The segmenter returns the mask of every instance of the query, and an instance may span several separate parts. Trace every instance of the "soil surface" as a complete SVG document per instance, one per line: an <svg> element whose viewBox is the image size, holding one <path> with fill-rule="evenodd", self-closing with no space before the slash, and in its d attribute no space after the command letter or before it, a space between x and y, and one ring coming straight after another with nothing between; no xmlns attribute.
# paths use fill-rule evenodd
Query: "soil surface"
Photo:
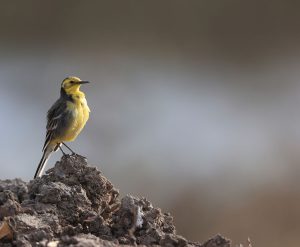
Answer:
<svg viewBox="0 0 300 247"><path fill-rule="evenodd" d="M105 246L136 245L185 246L214 247L230 247L230 241L218 235L202 244L189 241L177 234L173 222L173 217L168 213L163 213L160 208L156 208L146 198L138 198L128 195L120 199L119 192L108 179L103 176L96 168L88 165L85 158L77 155L65 155L55 166L47 171L45 175L28 183L18 179L0 181L0 246L47 246L51 247L60 246Z"/></svg>

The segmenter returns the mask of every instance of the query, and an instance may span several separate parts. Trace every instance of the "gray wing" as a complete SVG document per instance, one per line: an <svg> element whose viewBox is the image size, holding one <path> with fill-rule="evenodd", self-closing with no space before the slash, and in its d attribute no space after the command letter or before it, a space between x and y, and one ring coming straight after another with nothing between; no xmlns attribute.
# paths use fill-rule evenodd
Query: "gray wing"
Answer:
<svg viewBox="0 0 300 247"><path fill-rule="evenodd" d="M65 129L69 126L70 123L72 118L72 114L71 112L67 110L67 103L65 99L59 98L53 105L49 110L47 114L47 125L46 129L47 129L45 142L43 147L43 151L45 150L51 141L52 140L63 133Z"/></svg>

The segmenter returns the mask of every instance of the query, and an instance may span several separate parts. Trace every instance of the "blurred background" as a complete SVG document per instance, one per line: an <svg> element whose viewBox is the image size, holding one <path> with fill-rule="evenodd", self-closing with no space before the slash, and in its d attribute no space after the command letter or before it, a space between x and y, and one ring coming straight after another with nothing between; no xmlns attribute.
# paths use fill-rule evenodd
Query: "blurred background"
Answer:
<svg viewBox="0 0 300 247"><path fill-rule="evenodd" d="M156 205L173 214L178 233L192 240L204 241L218 232L232 239L234 244L245 243L250 236L253 246L300 246L300 108L300 28L299 2L293 1L144 1L111 1L0 1L0 101L1 109L0 134L0 179L20 177L28 182L32 178L42 154L41 150L44 142L47 110L59 96L60 83L68 75L74 75L93 83L81 87L86 94L92 112L87 126L71 147L98 167L122 192L146 197ZM49 169L61 155L58 151L48 162Z"/></svg>

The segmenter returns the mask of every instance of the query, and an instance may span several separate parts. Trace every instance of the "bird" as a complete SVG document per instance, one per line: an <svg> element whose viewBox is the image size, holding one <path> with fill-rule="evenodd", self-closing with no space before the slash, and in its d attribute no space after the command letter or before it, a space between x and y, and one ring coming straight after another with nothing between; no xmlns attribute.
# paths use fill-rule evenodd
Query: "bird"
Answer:
<svg viewBox="0 0 300 247"><path fill-rule="evenodd" d="M47 115L46 136L43 148L43 154L33 178L41 177L51 153L55 152L59 149L65 154L61 147L62 144L69 149L74 154L73 150L68 147L65 143L66 142L74 141L80 132L81 132L89 118L90 110L84 93L80 89L81 85L84 84L89 83L89 81L84 81L77 77L73 76L69 76L61 82L60 97L52 106L48 111Z"/></svg>

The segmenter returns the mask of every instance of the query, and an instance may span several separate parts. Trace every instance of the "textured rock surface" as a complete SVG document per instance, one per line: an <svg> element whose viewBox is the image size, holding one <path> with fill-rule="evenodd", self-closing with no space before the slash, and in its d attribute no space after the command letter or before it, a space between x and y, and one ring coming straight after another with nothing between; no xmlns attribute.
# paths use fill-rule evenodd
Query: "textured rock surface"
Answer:
<svg viewBox="0 0 300 247"><path fill-rule="evenodd" d="M83 157L75 155L71 156L66 155L51 169L42 177L26 183L18 179L0 181L0 222L8 222L13 232L13 239L4 238L0 239L0 246L89 246L147 245L176 246L225 247L230 247L230 242L219 235L202 244L198 243L192 243L176 233L172 216L155 207L146 199L129 196L119 199L119 193L110 182L96 168L88 166L86 161Z"/></svg>

